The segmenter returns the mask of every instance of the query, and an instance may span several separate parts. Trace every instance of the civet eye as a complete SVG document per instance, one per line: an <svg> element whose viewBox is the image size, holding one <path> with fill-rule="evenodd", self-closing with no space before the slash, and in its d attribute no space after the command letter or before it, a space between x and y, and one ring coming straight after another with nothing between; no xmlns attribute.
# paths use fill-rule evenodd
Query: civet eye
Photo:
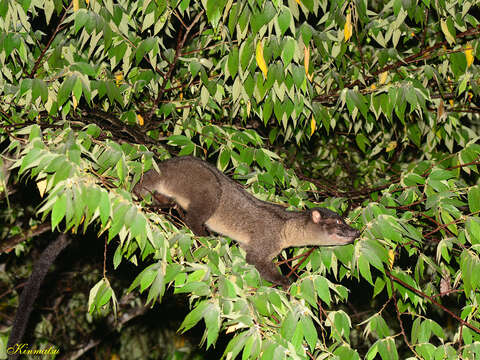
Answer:
<svg viewBox="0 0 480 360"><path fill-rule="evenodd" d="M339 219L337 219L336 222L338 224L342 224L342 221Z"/></svg>

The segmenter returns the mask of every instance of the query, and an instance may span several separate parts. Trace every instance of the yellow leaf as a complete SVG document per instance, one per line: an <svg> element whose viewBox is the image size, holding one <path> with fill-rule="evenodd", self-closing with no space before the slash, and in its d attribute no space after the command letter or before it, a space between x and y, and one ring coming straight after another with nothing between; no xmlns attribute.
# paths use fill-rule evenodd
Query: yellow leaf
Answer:
<svg viewBox="0 0 480 360"><path fill-rule="evenodd" d="M451 44L455 43L455 39L453 35L450 33L446 22L442 18L441 23L441 27L443 34L444 32L445 37L449 44Z"/></svg>
<svg viewBox="0 0 480 360"><path fill-rule="evenodd" d="M85 1L88 7L89 4L89 1L91 0L85 0Z"/></svg>
<svg viewBox="0 0 480 360"><path fill-rule="evenodd" d="M310 54L310 50L308 46L307 46L305 47L304 48L304 63L305 71L306 75L310 82L311 81L312 81L314 73L309 74L309 68Z"/></svg>
<svg viewBox="0 0 480 360"><path fill-rule="evenodd" d="M454 106L454 102L453 99L450 99L449 102L450 106L454 107L452 106Z"/></svg>
<svg viewBox="0 0 480 360"><path fill-rule="evenodd" d="M44 196L47 184L47 180L46 179L42 179L44 180L37 181L37 187L39 191L41 197L43 197Z"/></svg>
<svg viewBox="0 0 480 360"><path fill-rule="evenodd" d="M231 325L226 328L226 332L227 334L233 332L237 331L239 329L243 326L241 323L239 323Z"/></svg>
<svg viewBox="0 0 480 360"><path fill-rule="evenodd" d="M316 122L314 117L312 115L311 122L311 129L310 136L312 136L315 131L316 127Z"/></svg>
<svg viewBox="0 0 480 360"><path fill-rule="evenodd" d="M388 75L388 71L385 71L379 74L379 84L381 85L385 83L387 79Z"/></svg>
<svg viewBox="0 0 480 360"><path fill-rule="evenodd" d="M305 46L304 49L304 61L305 73L308 77L309 73L308 72L309 68L310 50L308 46Z"/></svg>
<svg viewBox="0 0 480 360"><path fill-rule="evenodd" d="M139 114L137 114L137 121L140 126L143 126L144 125L144 121L143 117Z"/></svg>
<svg viewBox="0 0 480 360"><path fill-rule="evenodd" d="M117 86L123 83L123 73L119 71L115 75L116 84Z"/></svg>
<svg viewBox="0 0 480 360"><path fill-rule="evenodd" d="M73 102L73 109L75 110L78 104L78 102L75 96L74 95L72 96Z"/></svg>
<svg viewBox="0 0 480 360"><path fill-rule="evenodd" d="M467 67L470 67L472 64L474 60L473 52L473 48L470 42L467 42L465 50L465 52L464 52L466 56L467 63Z"/></svg>
<svg viewBox="0 0 480 360"><path fill-rule="evenodd" d="M371 90L375 90L376 89L376 85L374 84L371 85Z"/></svg>
<svg viewBox="0 0 480 360"><path fill-rule="evenodd" d="M388 256L389 264L390 269L394 268L393 267L395 257L395 253L391 248L388 252Z"/></svg>
<svg viewBox="0 0 480 360"><path fill-rule="evenodd" d="M263 52L263 46L261 41L259 41L257 42L256 53L256 60L258 65L262 72L264 76L264 78L267 78L268 69L266 63L264 59Z"/></svg>
<svg viewBox="0 0 480 360"><path fill-rule="evenodd" d="M352 35L353 31L353 29L351 21L351 14L349 11L346 18L346 21L344 27L344 35L345 41L348 41Z"/></svg>
<svg viewBox="0 0 480 360"><path fill-rule="evenodd" d="M393 150L397 147L397 143L396 141L393 141L389 142L389 143L386 148L386 151L389 152Z"/></svg>
<svg viewBox="0 0 480 360"><path fill-rule="evenodd" d="M300 6L301 4L300 0L296 0L296 1Z"/></svg>
<svg viewBox="0 0 480 360"><path fill-rule="evenodd" d="M75 12L79 10L79 0L73 0L73 11Z"/></svg>

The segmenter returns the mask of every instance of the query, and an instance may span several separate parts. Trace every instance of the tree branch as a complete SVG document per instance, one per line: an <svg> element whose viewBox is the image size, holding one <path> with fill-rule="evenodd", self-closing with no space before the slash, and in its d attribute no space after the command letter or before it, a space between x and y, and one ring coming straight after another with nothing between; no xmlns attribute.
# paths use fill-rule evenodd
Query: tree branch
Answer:
<svg viewBox="0 0 480 360"><path fill-rule="evenodd" d="M62 28L62 24L69 10L72 7L73 3L72 1L69 6L65 9L64 13L57 26L45 47L42 51L40 55L37 59L31 71L27 76L29 78L33 78L41 63L46 53L46 52L50 47L53 41Z"/></svg>
<svg viewBox="0 0 480 360"><path fill-rule="evenodd" d="M197 15L192 22L186 29L182 39L180 41L181 32L179 31L177 39L177 44L175 52L175 56L168 70L163 79L162 85L160 89L157 97L152 105L152 108L146 118L149 120L151 119L162 98L163 94L166 90L167 84L173 73L176 64L186 41L190 32L192 29L200 19L204 13L204 9L197 14Z"/></svg>
<svg viewBox="0 0 480 360"><path fill-rule="evenodd" d="M419 296L427 299L434 304L439 307L453 318L457 320L460 324L465 326L477 333L480 334L480 329L472 325L461 318L448 309L444 306L438 302L432 297L428 295L423 292L416 289L395 276L386 270L386 274L390 277L390 279L396 282Z"/></svg>

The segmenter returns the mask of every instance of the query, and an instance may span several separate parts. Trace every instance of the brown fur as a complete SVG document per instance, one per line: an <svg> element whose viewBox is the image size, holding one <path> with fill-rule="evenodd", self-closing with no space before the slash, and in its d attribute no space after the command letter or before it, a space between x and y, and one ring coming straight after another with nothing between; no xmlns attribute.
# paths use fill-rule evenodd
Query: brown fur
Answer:
<svg viewBox="0 0 480 360"><path fill-rule="evenodd" d="M243 189L241 185L233 181L208 163L193 157L186 156L170 159L159 164L160 174L154 170L148 171L134 188L134 194L142 197L150 192L158 205L169 205L173 199L186 213L184 220L187 226L197 235L206 236L206 228L217 233L227 236L239 242L246 252L246 260L257 268L263 278L286 288L289 284L288 279L281 275L271 260L280 253L282 249L292 246L325 245L342 245L352 243L359 235L359 231L350 227L339 215L325 208L316 208L305 211L287 211L282 206L259 200Z"/></svg>

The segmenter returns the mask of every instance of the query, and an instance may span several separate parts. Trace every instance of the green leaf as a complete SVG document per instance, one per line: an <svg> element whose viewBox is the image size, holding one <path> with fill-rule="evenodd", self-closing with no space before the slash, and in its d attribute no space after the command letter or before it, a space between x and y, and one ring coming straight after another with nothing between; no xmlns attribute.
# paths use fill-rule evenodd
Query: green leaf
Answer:
<svg viewBox="0 0 480 360"><path fill-rule="evenodd" d="M227 64L230 75L233 79L235 77L238 71L239 65L239 52L238 47L234 47L232 51L230 53L228 57Z"/></svg>
<svg viewBox="0 0 480 360"><path fill-rule="evenodd" d="M383 263L388 263L388 253L385 247L381 246L379 242L371 239L366 240L361 242L356 245L360 247L360 256L367 256L368 262L380 271L384 273Z"/></svg>
<svg viewBox="0 0 480 360"><path fill-rule="evenodd" d="M365 119L367 119L367 114L368 108L366 102L366 98L360 93L356 91L352 90L348 90L347 92L346 99L347 107L350 113L351 114L352 114L355 108L359 110Z"/></svg>
<svg viewBox="0 0 480 360"><path fill-rule="evenodd" d="M398 243L402 241L402 237L401 228L398 224L396 219L389 215L385 215L383 214L377 218L377 222L380 233L383 237L391 240Z"/></svg>
<svg viewBox="0 0 480 360"><path fill-rule="evenodd" d="M425 184L425 178L415 173L410 173L404 177L403 180L406 186L414 186L417 184Z"/></svg>
<svg viewBox="0 0 480 360"><path fill-rule="evenodd" d="M77 100L80 100L80 98L82 94L82 83L81 79L77 77L77 78L73 86L72 91L73 94Z"/></svg>
<svg viewBox="0 0 480 360"><path fill-rule="evenodd" d="M139 237L141 239L145 239L146 237L146 230L147 222L145 216L141 213L137 211L135 218L130 228L131 236L135 238Z"/></svg>
<svg viewBox="0 0 480 360"><path fill-rule="evenodd" d="M361 151L365 153L365 144L371 145L370 144L370 143L366 136L362 133L358 133L355 138L357 145L360 149Z"/></svg>
<svg viewBox="0 0 480 360"><path fill-rule="evenodd" d="M77 33L80 29L80 28L84 27L86 23L90 16L87 10L85 9L80 9L74 13L75 17L74 22L74 32ZM47 21L47 25L49 21L49 15L48 17L46 13ZM53 13L53 6L52 7L51 9ZM53 5L53 1L52 4Z"/></svg>
<svg viewBox="0 0 480 360"><path fill-rule="evenodd" d="M101 307L108 303L112 297L113 293L113 291L110 286L109 287L107 283L104 283L102 287L101 287L97 296L96 301L99 307Z"/></svg>
<svg viewBox="0 0 480 360"><path fill-rule="evenodd" d="M204 315L204 311L206 310L209 303L208 301L204 300L200 302L194 307L194 308L185 318L179 328L179 330L183 333L188 330L192 328L194 326L202 319Z"/></svg>
<svg viewBox="0 0 480 360"><path fill-rule="evenodd" d="M364 279L365 278L372 286L373 284L372 276L370 270L370 265L365 257L360 256L358 259L358 265L360 273Z"/></svg>
<svg viewBox="0 0 480 360"><path fill-rule="evenodd" d="M220 156L218 158L218 162L217 166L221 171L225 171L230 161L231 155L230 151L227 148L223 147L222 147L220 152Z"/></svg>
<svg viewBox="0 0 480 360"><path fill-rule="evenodd" d="M89 312L92 313L94 312L96 307L95 304L97 301L99 292L104 288L105 284L105 279L102 279L94 285L89 294L89 300L88 304Z"/></svg>
<svg viewBox="0 0 480 360"><path fill-rule="evenodd" d="M467 66L467 61L464 52L454 52L450 54L450 59L451 69L456 78L457 78L464 74L466 70Z"/></svg>
<svg viewBox="0 0 480 360"><path fill-rule="evenodd" d="M429 180L446 180L457 177L454 171L443 170L439 169L435 169L434 168L428 177Z"/></svg>
<svg viewBox="0 0 480 360"><path fill-rule="evenodd" d="M173 135L168 138L169 144L172 144L178 146L183 146L191 143L191 140L187 137L184 135Z"/></svg>
<svg viewBox="0 0 480 360"><path fill-rule="evenodd" d="M264 124L266 125L270 119L273 111L273 104L271 100L269 99L268 99L264 102L263 107L263 111L262 116Z"/></svg>
<svg viewBox="0 0 480 360"><path fill-rule="evenodd" d="M70 76L66 77L59 90L57 96L57 103L59 107L63 105L65 102L70 96L74 85L77 79L76 75L72 76Z"/></svg>
<svg viewBox="0 0 480 360"><path fill-rule="evenodd" d="M293 58L296 48L296 42L293 38L289 37L285 40L283 49L282 54L282 59L285 67L290 64Z"/></svg>
<svg viewBox="0 0 480 360"><path fill-rule="evenodd" d="M303 328L303 331L304 337L312 352L313 352L316 346L316 344L318 340L318 334L314 325L311 317L309 316L302 316L300 322Z"/></svg>
<svg viewBox="0 0 480 360"><path fill-rule="evenodd" d="M200 71L203 67L200 63L196 61L192 61L189 66L189 69L191 73L193 79L194 78L195 78Z"/></svg>
<svg viewBox="0 0 480 360"><path fill-rule="evenodd" d="M234 336L228 343L222 358L232 359L236 359L238 355L245 345L246 342L249 338L249 332L246 331L241 333Z"/></svg>
<svg viewBox="0 0 480 360"><path fill-rule="evenodd" d="M319 276L315 278L314 282L317 293L321 300L325 302L329 307L331 303L331 298L328 281L324 277L320 276Z"/></svg>
<svg viewBox="0 0 480 360"><path fill-rule="evenodd" d="M286 31L290 25L291 22L293 22L293 18L288 8L283 10L277 18L280 30L280 36L283 36Z"/></svg>
<svg viewBox="0 0 480 360"><path fill-rule="evenodd" d="M385 282L381 277L377 277L375 283L374 287L373 296L374 297L380 293L383 289L385 286Z"/></svg>
<svg viewBox="0 0 480 360"><path fill-rule="evenodd" d="M400 284L394 281L394 286L404 298L408 297L412 303L416 306L420 300L419 296L414 292ZM413 288L418 290L418 286L411 276L410 276L403 271L399 269L395 269L391 271L395 276Z"/></svg>
<svg viewBox="0 0 480 360"><path fill-rule="evenodd" d="M34 101L39 97L41 97L41 101L45 103L48 99L48 89L46 84L44 80L38 79L34 79L32 83L32 101ZM22 81L22 85L23 83L25 81Z"/></svg>
<svg viewBox="0 0 480 360"><path fill-rule="evenodd" d="M301 2L311 13L314 9L314 0L301 0Z"/></svg>
<svg viewBox="0 0 480 360"><path fill-rule="evenodd" d="M292 311L289 311L287 315L284 319L281 326L280 332L283 338L289 341L291 340L297 327L298 319L297 315Z"/></svg>
<svg viewBox="0 0 480 360"><path fill-rule="evenodd" d="M100 213L100 218L103 226L106 226L108 220L110 216L111 207L110 200L108 194L108 192L102 189L100 193L99 209Z"/></svg>
<svg viewBox="0 0 480 360"><path fill-rule="evenodd" d="M360 360L360 357L356 350L352 349L347 345L345 344L335 349L336 350L332 353L339 359Z"/></svg>
<svg viewBox="0 0 480 360"><path fill-rule="evenodd" d="M249 98L251 98L253 93L255 89L255 85L256 85L255 81L249 73L243 84L244 88L244 89Z"/></svg>
<svg viewBox="0 0 480 360"><path fill-rule="evenodd" d="M112 223L110 228L109 229L109 233L108 240L110 241L113 237L117 235L125 224L124 218L126 213L130 208L129 204L123 203L119 203L119 204L115 206L113 211L112 212Z"/></svg>
<svg viewBox="0 0 480 360"><path fill-rule="evenodd" d="M191 293L192 295L199 296L207 296L211 295L211 289L205 282L201 281L192 281L180 287L175 288L175 294L187 293Z"/></svg>
<svg viewBox="0 0 480 360"><path fill-rule="evenodd" d="M88 221L92 216L98 207L100 195L100 191L97 187L91 186L82 186L81 196L84 204L86 205L86 220Z"/></svg>
<svg viewBox="0 0 480 360"><path fill-rule="evenodd" d="M27 79L21 79L20 85L20 89L19 96L21 96L25 94L28 91L32 90L32 99L35 100L36 98L34 97L32 88L33 80L29 78L25 78Z"/></svg>
<svg viewBox="0 0 480 360"><path fill-rule="evenodd" d="M271 2L266 2L264 8L262 12L258 14L258 13L253 15L250 20L251 22L250 26L251 26L252 33L257 34L260 29L263 26L267 24L274 18L276 14L276 10Z"/></svg>
<svg viewBox="0 0 480 360"><path fill-rule="evenodd" d="M229 14L228 25L229 33L233 35L235 28L236 25L238 21L238 12L241 6L239 3L236 3L232 4Z"/></svg>
<svg viewBox="0 0 480 360"><path fill-rule="evenodd" d="M251 12L249 7L247 6L242 9L240 16L238 19L238 24L240 28L241 31L246 31L247 26L250 22ZM233 35L233 30L232 33Z"/></svg>
<svg viewBox="0 0 480 360"><path fill-rule="evenodd" d="M465 295L470 299L470 292L475 289L477 285L480 281L476 275L479 268L479 264L480 262L477 256L473 255L469 250L463 250L460 256L460 271L461 271L464 288Z"/></svg>
<svg viewBox="0 0 480 360"><path fill-rule="evenodd" d="M309 47L309 43L313 35L314 29L307 23L303 23L300 27L300 29L302 37L303 42L305 47Z"/></svg>
<svg viewBox="0 0 480 360"><path fill-rule="evenodd" d="M292 64L291 70L294 83L297 88L300 89L305 79L305 71L304 67Z"/></svg>
<svg viewBox="0 0 480 360"><path fill-rule="evenodd" d="M421 142L422 134L418 125L418 124L415 123L408 126L408 135L409 139L413 141L413 142L417 147L421 147Z"/></svg>
<svg viewBox="0 0 480 360"><path fill-rule="evenodd" d="M246 342L245 343L244 349L242 355L242 360L254 359L258 359L261 350L259 337L257 333L254 334L249 336Z"/></svg>
<svg viewBox="0 0 480 360"><path fill-rule="evenodd" d="M206 9L207 16L209 21L212 25L214 28L218 26L219 21L224 9L226 2L226 0L207 0Z"/></svg>
<svg viewBox="0 0 480 360"><path fill-rule="evenodd" d="M476 184L476 186L471 187L468 192L468 201L470 212L473 213L480 211L480 186Z"/></svg>
<svg viewBox="0 0 480 360"><path fill-rule="evenodd" d="M140 42L140 44L137 48L135 54L136 63L138 64L146 54L152 50L156 43L156 42L155 38L151 37L149 37L144 40Z"/></svg>
<svg viewBox="0 0 480 360"><path fill-rule="evenodd" d="M155 19L155 12L153 11L148 13L144 16L142 27L142 31L144 31L147 29L154 23Z"/></svg>
<svg viewBox="0 0 480 360"><path fill-rule="evenodd" d="M472 244L480 244L480 219L477 217L471 217L468 222L467 220L466 226L467 232L467 237Z"/></svg>
<svg viewBox="0 0 480 360"><path fill-rule="evenodd" d="M217 304L210 304L206 309L204 313L204 320L206 325L207 331L207 349L213 344L215 343L218 337L220 328L220 310Z"/></svg>
<svg viewBox="0 0 480 360"><path fill-rule="evenodd" d="M51 223L52 229L55 229L60 222L63 218L65 216L67 203L66 192L65 192L60 195L58 199L53 206L53 207L51 215Z"/></svg>
<svg viewBox="0 0 480 360"><path fill-rule="evenodd" d="M383 339L380 340L379 352L382 359L397 360L398 360L398 354L396 345L394 341L390 336L389 338ZM428 359L432 358L429 355Z"/></svg>
<svg viewBox="0 0 480 360"><path fill-rule="evenodd" d="M313 280L309 278L304 278L300 285L301 293L302 297L312 306L316 308L317 306L317 301Z"/></svg>
<svg viewBox="0 0 480 360"><path fill-rule="evenodd" d="M163 270L164 266L159 266L158 270L157 271L155 279L150 287L150 288L147 299L147 304L152 303L152 304L158 300L161 301L165 291L165 283L166 283L164 274Z"/></svg>
<svg viewBox="0 0 480 360"><path fill-rule="evenodd" d="M21 174L27 170L39 164L41 159L39 155L42 151L41 149L37 148L33 148L23 157L19 171L19 174Z"/></svg>
<svg viewBox="0 0 480 360"><path fill-rule="evenodd" d="M270 157L262 150L264 149L257 149L255 152L255 159L259 165L266 169L267 171L270 170L271 166L271 162Z"/></svg>
<svg viewBox="0 0 480 360"><path fill-rule="evenodd" d="M184 145L181 150L178 154L178 156L182 156L189 155L193 153L195 149L195 145L192 141L191 143Z"/></svg>
<svg viewBox="0 0 480 360"><path fill-rule="evenodd" d="M9 6L8 7L9 2L7 1L0 1L0 17L4 19L7 13Z"/></svg>

